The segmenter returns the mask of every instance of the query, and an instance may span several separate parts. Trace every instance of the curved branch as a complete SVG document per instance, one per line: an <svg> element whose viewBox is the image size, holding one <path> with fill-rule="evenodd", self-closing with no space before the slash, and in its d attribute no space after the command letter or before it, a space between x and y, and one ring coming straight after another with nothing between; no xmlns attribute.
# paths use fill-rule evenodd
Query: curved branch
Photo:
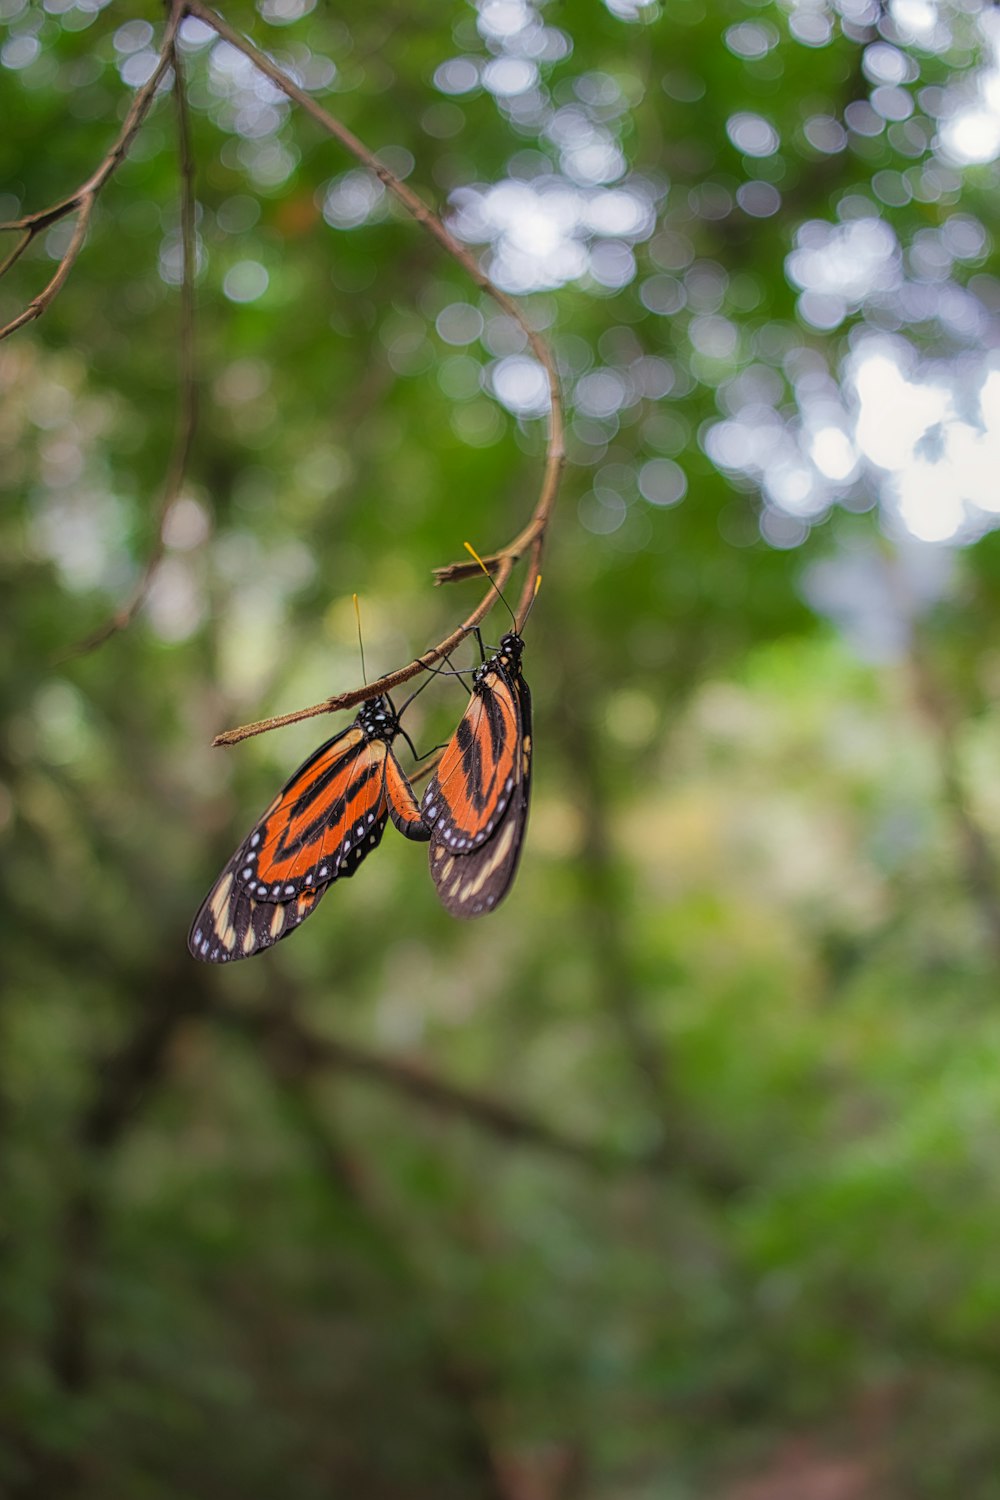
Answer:
<svg viewBox="0 0 1000 1500"><path fill-rule="evenodd" d="M20 232L22 238L0 267L0 277L11 268L37 236L52 225L75 213L78 217L71 239L52 278L40 294L16 317L0 329L0 341L44 313L62 289L83 246L97 198L108 180L124 159L147 114L160 83L172 62L176 35L185 11L183 0L175 0L171 7L156 67L144 85L136 92L114 145L91 176L69 197L54 205L10 222L0 224L0 231Z"/></svg>
<svg viewBox="0 0 1000 1500"><path fill-rule="evenodd" d="M301 88L266 55L200 0L188 0L187 10L253 62L266 77L384 184L385 188L465 272L522 330L531 350L544 369L549 391L548 441L540 493L529 522L514 539L489 557L488 564L497 584L502 590L516 562L527 553L530 562L515 617L522 624L534 595L547 528L556 497L564 458L564 427L558 375L554 357L545 339L532 327L518 304L493 283L474 258L416 192L399 179L345 126ZM313 716L344 709L405 683L454 649L484 619L497 600L492 586L465 620L449 636L413 660L376 681L336 695L309 707L222 732L213 744L226 745ZM442 583L469 577L477 570L462 562L437 570L436 581Z"/></svg>
<svg viewBox="0 0 1000 1500"><path fill-rule="evenodd" d="M316 704L222 732L213 739L213 746L231 745L250 737L312 717L348 708L391 690L416 676L436 661L446 659L485 618L497 598L491 589L462 623L444 640L407 664L371 682L332 696ZM516 557L512 554L503 556L493 575L498 588L502 589L510 576Z"/></svg>
<svg viewBox="0 0 1000 1500"><path fill-rule="evenodd" d="M156 531L153 543L139 579L130 597L105 623L67 654L73 656L86 654L102 645L116 633L128 627L144 602L165 550L164 527L169 510L179 497L185 479L197 422L197 399L195 346L196 209L194 187L194 161L190 117L181 58L172 39L169 56L173 66L181 189L180 214L182 269L180 296L178 405L175 434L162 495L156 517Z"/></svg>

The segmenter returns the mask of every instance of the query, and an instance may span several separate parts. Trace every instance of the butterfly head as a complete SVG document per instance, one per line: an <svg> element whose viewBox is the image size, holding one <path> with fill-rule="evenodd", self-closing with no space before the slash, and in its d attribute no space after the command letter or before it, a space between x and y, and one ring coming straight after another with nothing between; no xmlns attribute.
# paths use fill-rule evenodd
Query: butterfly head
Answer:
<svg viewBox="0 0 1000 1500"><path fill-rule="evenodd" d="M502 637L499 645L493 656L484 662L473 672L473 683L477 688L490 671L495 669L498 664L515 674L519 672L524 643L521 637L515 633L509 632Z"/></svg>
<svg viewBox="0 0 1000 1500"><path fill-rule="evenodd" d="M524 649L524 642L518 634L509 631L501 639L498 655L514 668L519 668L521 659Z"/></svg>
<svg viewBox="0 0 1000 1500"><path fill-rule="evenodd" d="M368 740L382 739L391 744L399 732L399 719L387 697L381 696L364 701L358 713L357 722Z"/></svg>

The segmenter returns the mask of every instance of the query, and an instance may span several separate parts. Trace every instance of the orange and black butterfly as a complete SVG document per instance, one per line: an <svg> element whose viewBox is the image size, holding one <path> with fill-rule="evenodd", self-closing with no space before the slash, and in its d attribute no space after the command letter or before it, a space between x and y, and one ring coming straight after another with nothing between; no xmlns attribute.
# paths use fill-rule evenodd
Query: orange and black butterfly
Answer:
<svg viewBox="0 0 1000 1500"><path fill-rule="evenodd" d="M422 820L431 830L430 869L442 903L455 918L473 918L494 909L508 891L517 868L528 815L531 762L531 697L520 668L524 643L517 631L504 635L497 651L475 671L471 701L422 798Z"/></svg>
<svg viewBox="0 0 1000 1500"><path fill-rule="evenodd" d="M407 738L389 696L365 700L351 726L321 746L301 765L226 865L198 912L187 941L193 957L213 964L242 959L269 947L292 932L313 910L332 883L350 877L380 841L388 817L407 838L423 841L431 838L413 792L391 746L398 735Z"/></svg>

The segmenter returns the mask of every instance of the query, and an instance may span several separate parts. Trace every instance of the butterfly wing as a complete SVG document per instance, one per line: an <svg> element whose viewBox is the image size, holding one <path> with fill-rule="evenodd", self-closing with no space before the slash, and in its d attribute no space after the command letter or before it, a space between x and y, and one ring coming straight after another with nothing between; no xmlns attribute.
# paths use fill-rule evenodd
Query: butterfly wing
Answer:
<svg viewBox="0 0 1000 1500"><path fill-rule="evenodd" d="M258 953L286 936L311 913L330 884L350 877L380 841L387 821L386 765L391 752L382 739L368 740L356 724L321 747L296 771L258 824L237 849L203 903L189 933L188 948L194 957L207 962L225 962Z"/></svg>
<svg viewBox="0 0 1000 1500"><path fill-rule="evenodd" d="M257 900L285 901L349 875L380 841L386 818L384 787L387 746L381 739L369 740L356 724L318 749L293 775L241 847L234 874L235 882Z"/></svg>
<svg viewBox="0 0 1000 1500"><path fill-rule="evenodd" d="M389 817L398 831L411 840L426 841L431 838L431 829L424 820L413 790L393 751L389 747L385 762L385 793Z"/></svg>
<svg viewBox="0 0 1000 1500"><path fill-rule="evenodd" d="M530 801L532 739L530 691L521 676L498 671L487 673L479 688L483 706L478 716L474 699L442 759L439 771L424 795L424 818L433 822L430 869L442 903L453 916L466 920L493 910L509 890L519 862Z"/></svg>
<svg viewBox="0 0 1000 1500"><path fill-rule="evenodd" d="M255 901L236 881L242 846L230 860L200 909L189 934L188 947L194 957L205 962L222 963L248 957L269 947L289 934L313 911L326 890L326 886L309 891L282 902Z"/></svg>
<svg viewBox="0 0 1000 1500"><path fill-rule="evenodd" d="M518 748L522 732L521 690L524 680L506 673L497 665L483 675L422 799L423 820L432 828L434 842L457 854L471 851L492 837L513 798L519 778Z"/></svg>

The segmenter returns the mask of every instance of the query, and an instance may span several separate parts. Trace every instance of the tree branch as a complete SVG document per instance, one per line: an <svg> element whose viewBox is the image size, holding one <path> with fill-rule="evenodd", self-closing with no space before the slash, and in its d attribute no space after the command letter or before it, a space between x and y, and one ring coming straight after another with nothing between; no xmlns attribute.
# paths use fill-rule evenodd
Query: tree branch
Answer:
<svg viewBox="0 0 1000 1500"><path fill-rule="evenodd" d="M950 817L959 849L966 886L978 910L983 929L996 962L1000 963L1000 876L990 842L974 811L964 785L956 739L956 727L953 714L935 679L930 663L919 639L916 624L911 624L906 661L915 708L927 727L934 747L944 803Z"/></svg>
<svg viewBox="0 0 1000 1500"><path fill-rule="evenodd" d="M938 683L922 637L918 608L899 557L886 548L883 553L883 567L888 595L905 636L905 665L914 709L927 728L935 752L943 799L951 820L960 853L966 885L980 915L983 929L995 960L1000 961L1000 872L986 833L976 815L964 785L958 750L955 715Z"/></svg>
<svg viewBox="0 0 1000 1500"><path fill-rule="evenodd" d="M528 552L530 561L515 617L522 624L535 592L546 532L557 493L564 456L564 427L558 376L554 357L545 339L531 326L521 308L495 284L419 195L398 178L345 126L302 89L264 53L200 0L188 0L187 10L252 61L263 74L381 181L386 189L465 272L523 331L530 349L545 371L549 392L548 436L545 465L538 499L529 522L514 539L488 558L497 587L503 589L516 562ZM333 696L318 704L226 731L215 738L215 745L228 745L266 731L310 717L347 708L399 686L454 650L489 613L497 598L492 586L465 620L442 641L409 662L373 682ZM437 582L447 582L472 576L465 561L437 570Z"/></svg>
<svg viewBox="0 0 1000 1500"><path fill-rule="evenodd" d="M350 707L389 691L416 676L420 671L449 656L484 619L497 600L492 588L462 623L446 638L406 665L382 676L375 681L330 697L314 705L222 732L213 739L214 746L231 745L258 734L312 717ZM499 589L503 589L513 568L516 556L504 556L493 576Z"/></svg>
<svg viewBox="0 0 1000 1500"><path fill-rule="evenodd" d="M513 1493L504 1481L490 1418L495 1381L481 1357L456 1347L452 1329L436 1314L433 1290L413 1253L406 1248L406 1236L391 1219L375 1172L359 1152L340 1139L317 1095L314 1065L297 1048L287 1046L287 1027L263 1036L262 1059L313 1157L320 1174L338 1200L351 1206L420 1310L426 1343L427 1374L433 1386L461 1418L461 1454L470 1471L480 1479L475 1493L484 1500L513 1500Z"/></svg>
<svg viewBox="0 0 1000 1500"><path fill-rule="evenodd" d="M569 1159L598 1170L646 1170L649 1164L641 1159L630 1159L617 1152L568 1136L496 1097L465 1088L433 1074L414 1063L383 1056L349 1042L315 1034L298 1021L283 996L282 1005L252 1012L216 1003L208 1013L209 1017L227 1021L256 1036L282 1055L300 1076L327 1070L356 1077L385 1088L442 1115L457 1117L508 1143L524 1145Z"/></svg>
<svg viewBox="0 0 1000 1500"><path fill-rule="evenodd" d="M51 1370L61 1388L80 1392L89 1384L92 1372L91 1319L93 1295L92 1278L104 1224L102 1197L104 1177L97 1163L113 1151L137 1114L145 1098L167 1068L169 1048L180 1024L206 1007L210 993L203 980L172 970L164 972L149 994L128 1038L119 1049L94 1067L96 1090L78 1125L75 1144L78 1150L77 1180L68 1193L61 1219L59 1241L63 1252L53 1291L53 1323L49 1349Z"/></svg>
<svg viewBox="0 0 1000 1500"><path fill-rule="evenodd" d="M629 898L621 883L612 836L612 821L598 735L586 700L567 692L555 717L569 784L576 783L579 803L586 811L582 851L577 863L583 931L580 940L590 946L592 976L602 1010L614 1022L628 1055L638 1097L643 1096L656 1133L646 1158L651 1169L688 1176L706 1196L724 1202L745 1186L740 1174L691 1120L676 1085L667 1048L645 1013L628 922ZM576 642L567 634L564 648L571 658L566 680L573 681L572 660Z"/></svg>
<svg viewBox="0 0 1000 1500"><path fill-rule="evenodd" d="M178 407L175 434L160 504L157 511L155 537L144 567L130 598L105 623L68 653L69 657L83 655L101 646L116 633L127 628L145 601L165 550L164 527L169 511L178 498L185 479L197 423L197 395L195 345L196 212L194 185L194 161L189 108L181 59L172 38L169 55L173 66L181 189L180 200L180 222L182 253L182 274L180 295Z"/></svg>
<svg viewBox="0 0 1000 1500"><path fill-rule="evenodd" d="M173 0L156 67L147 82L136 92L114 145L92 175L69 197L46 209L0 225L0 231L20 232L22 237L0 268L0 277L11 268L37 236L52 225L75 212L78 216L76 226L55 273L43 291L18 315L0 330L0 341L45 312L63 287L83 246L97 198L108 180L124 159L146 116L160 83L172 62L176 35L185 11L183 0Z"/></svg>

